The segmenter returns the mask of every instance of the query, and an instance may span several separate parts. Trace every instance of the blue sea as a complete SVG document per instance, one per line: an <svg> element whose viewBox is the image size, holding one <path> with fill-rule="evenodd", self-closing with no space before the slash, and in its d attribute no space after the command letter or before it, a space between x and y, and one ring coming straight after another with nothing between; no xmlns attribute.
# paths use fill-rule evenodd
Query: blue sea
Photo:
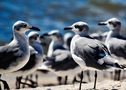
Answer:
<svg viewBox="0 0 126 90"><path fill-rule="evenodd" d="M124 0L0 0L0 41L3 41L8 42L11 40L12 36L12 25L18 20L23 20L31 24L40 28L41 30L40 34L47 32L51 30L56 29L60 30L63 35L65 33L63 29L65 26L70 25L75 22L78 21L84 21L88 23L90 28L90 32L95 32L100 30L105 31L107 31L107 28L100 27L96 24L100 21L106 20L112 17L116 17L120 19L122 23L122 30L125 31L126 27L126 1Z"/></svg>

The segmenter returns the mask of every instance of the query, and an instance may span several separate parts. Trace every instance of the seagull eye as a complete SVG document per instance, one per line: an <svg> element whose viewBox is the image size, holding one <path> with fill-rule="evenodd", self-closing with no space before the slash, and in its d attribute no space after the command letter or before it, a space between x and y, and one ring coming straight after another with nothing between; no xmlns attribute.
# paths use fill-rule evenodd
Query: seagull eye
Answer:
<svg viewBox="0 0 126 90"><path fill-rule="evenodd" d="M110 24L112 24L112 22L107 22Z"/></svg>
<svg viewBox="0 0 126 90"><path fill-rule="evenodd" d="M25 24L23 26L25 29L27 25Z"/></svg>
<svg viewBox="0 0 126 90"><path fill-rule="evenodd" d="M79 28L79 26L77 25L75 25L75 28Z"/></svg>

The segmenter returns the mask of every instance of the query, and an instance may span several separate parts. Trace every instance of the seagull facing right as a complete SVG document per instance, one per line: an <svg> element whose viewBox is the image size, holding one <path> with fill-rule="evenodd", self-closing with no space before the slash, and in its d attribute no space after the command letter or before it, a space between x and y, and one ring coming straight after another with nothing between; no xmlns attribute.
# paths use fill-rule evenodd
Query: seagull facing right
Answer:
<svg viewBox="0 0 126 90"><path fill-rule="evenodd" d="M39 33L35 31L33 31L28 34L29 41L30 55L29 61L25 64L25 66L18 70L9 74L10 75L11 74L18 77L16 78L17 80L16 85L17 87L15 88L20 88L20 84L22 80L21 80L23 75L24 76L25 76L30 74L34 72L38 69L39 65L40 67L43 61L42 57L43 55L43 51L42 47L40 43L39 37Z"/></svg>
<svg viewBox="0 0 126 90"><path fill-rule="evenodd" d="M12 72L17 70L21 68L28 62L30 55L29 45L27 35L26 37L25 32L30 30L31 29L39 31L40 29L36 27L34 27L30 25L26 22L22 21L16 21L18 22L14 23L13 28L13 40L8 44L4 46L1 46L0 49L0 74L2 74ZM2 82L4 81L0 79Z"/></svg>
<svg viewBox="0 0 126 90"><path fill-rule="evenodd" d="M110 68L116 68L121 69L122 67L123 66L119 65L118 61L111 57L111 55L108 50L106 46L102 43L99 41L95 39L92 39L88 34L89 28L87 23L85 22L79 21L81 22L77 22L70 26L65 27L64 30L69 30L73 31L76 35L72 38L70 49L72 56L76 63L78 63L83 70L97 70L102 70ZM95 76L94 89L96 88L96 84L97 72L95 71ZM79 90L81 90L81 84L80 82L80 86ZM83 78L83 73L82 76ZM81 81L82 83L82 78Z"/></svg>
<svg viewBox="0 0 126 90"><path fill-rule="evenodd" d="M121 23L119 19L115 18L112 18L104 22L99 22L98 26L99 25L106 25L109 29L109 33L108 31L107 37L105 41L106 46L107 46L111 53L118 57L120 57L124 59L126 59L126 38L125 38L122 36L120 34Z"/></svg>
<svg viewBox="0 0 126 90"><path fill-rule="evenodd" d="M43 50L39 40L39 33L34 31L30 32L28 35L29 41L30 55L29 61L25 64L25 66L14 72L12 72L12 75L19 76L23 76L24 74L24 76L32 73L37 70L40 65L41 67L41 65L43 61L42 57L43 55Z"/></svg>
<svg viewBox="0 0 126 90"><path fill-rule="evenodd" d="M15 71L22 67L28 62L30 55L29 45L27 35L26 37L25 32L31 29L37 30L41 30L37 28L29 25L29 24L23 21L17 21L13 26L13 40L8 44L4 46L1 46L0 49L0 74L6 73L10 72Z"/></svg>

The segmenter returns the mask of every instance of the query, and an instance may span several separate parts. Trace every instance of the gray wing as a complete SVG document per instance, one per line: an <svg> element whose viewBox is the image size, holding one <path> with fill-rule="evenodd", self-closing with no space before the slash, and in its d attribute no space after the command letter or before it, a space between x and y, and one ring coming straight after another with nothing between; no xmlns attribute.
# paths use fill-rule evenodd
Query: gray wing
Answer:
<svg viewBox="0 0 126 90"><path fill-rule="evenodd" d="M52 68L53 69L56 71L63 71L76 68L78 65L73 59L71 55L70 51L66 50L55 50L53 54L53 55L55 58L54 57L54 61L52 64L51 62Z"/></svg>
<svg viewBox="0 0 126 90"><path fill-rule="evenodd" d="M102 69L107 67L105 66L104 66L100 64L99 64L98 60L105 57L106 55L110 55L109 51L108 50L105 45L100 42L100 41L94 39L84 38L86 39L82 38L80 39L77 41L76 40L75 46L75 50L74 51L77 56L83 59L86 65L86 66L90 67L94 67L98 69Z"/></svg>
<svg viewBox="0 0 126 90"><path fill-rule="evenodd" d="M10 68L8 67L12 65L11 64L15 63L20 56L21 58L23 53L20 49L19 46L10 47L6 45L7 46L1 46L0 49L0 69L5 69Z"/></svg>
<svg viewBox="0 0 126 90"><path fill-rule="evenodd" d="M62 61L69 57L70 55L70 51L66 50L59 49L54 51L52 56L55 57L55 61Z"/></svg>
<svg viewBox="0 0 126 90"><path fill-rule="evenodd" d="M110 48L109 48L112 54L114 54L119 57L122 57L126 59L126 40L114 39L112 39L110 43L109 41L110 45L109 44Z"/></svg>

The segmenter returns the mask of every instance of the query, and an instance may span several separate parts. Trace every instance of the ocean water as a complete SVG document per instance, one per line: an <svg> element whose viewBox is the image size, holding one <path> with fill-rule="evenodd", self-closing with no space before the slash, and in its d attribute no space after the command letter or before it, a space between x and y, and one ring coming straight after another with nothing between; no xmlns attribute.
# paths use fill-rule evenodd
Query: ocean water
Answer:
<svg viewBox="0 0 126 90"><path fill-rule="evenodd" d="M84 21L88 23L89 23L90 29L91 29L90 32L95 32L99 30L105 31L108 28L99 27L97 24L99 21L106 20L112 17L116 17L120 19L122 21L123 25L122 29L125 30L126 26L126 11L125 13L126 7L126 2L123 0L0 0L0 41L4 41L7 42L11 40L12 36L12 26L15 21L19 20L23 20L28 22L33 25L39 27L41 30L40 34L41 33L47 32L54 29L59 29L63 34L65 33L63 29L65 26L70 25L75 22L78 21Z"/></svg>

